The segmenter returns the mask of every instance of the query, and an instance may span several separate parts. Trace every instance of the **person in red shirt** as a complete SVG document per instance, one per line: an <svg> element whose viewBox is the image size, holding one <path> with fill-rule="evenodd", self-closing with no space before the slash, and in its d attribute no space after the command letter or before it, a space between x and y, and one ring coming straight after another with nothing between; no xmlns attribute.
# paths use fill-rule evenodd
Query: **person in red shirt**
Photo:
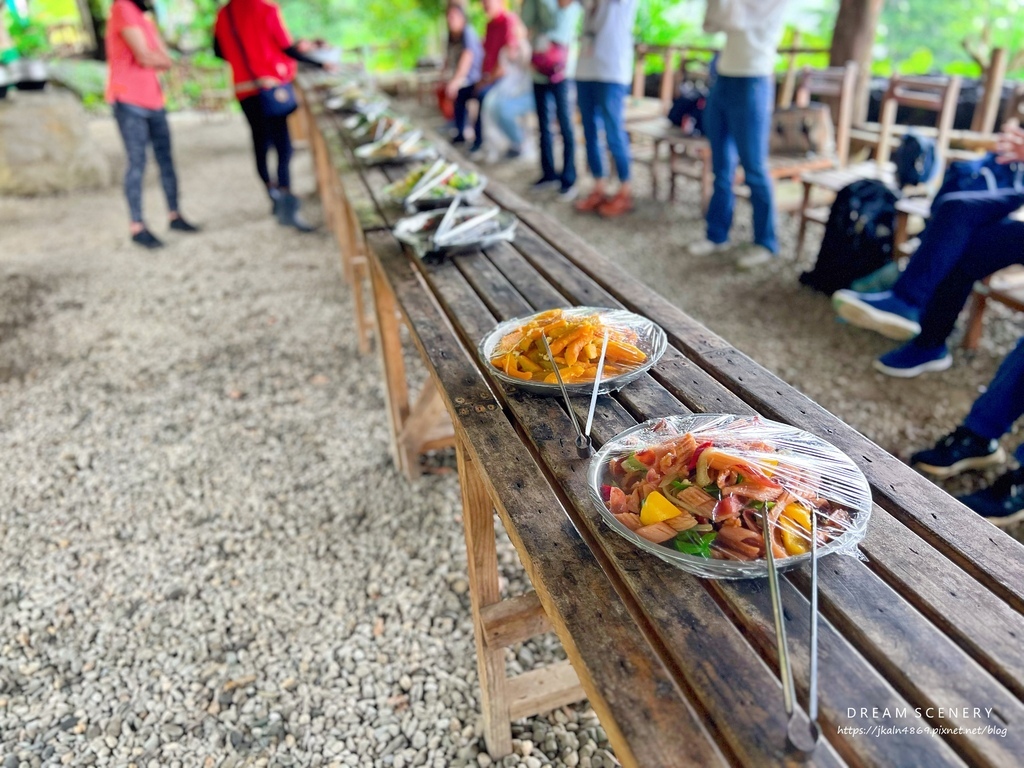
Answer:
<svg viewBox="0 0 1024 768"><path fill-rule="evenodd" d="M266 187L273 204L273 213L281 224L306 231L314 229L299 218L299 200L290 191L290 163L292 148L286 116L265 115L259 97L260 90L290 83L295 79L298 60L323 68L322 64L304 55L312 45L303 41L294 44L284 24L279 7L268 0L230 0L218 13L214 31L214 52L229 63L232 70L235 93L251 128L258 174ZM267 160L271 145L275 150L277 158L276 181L270 177Z"/></svg>
<svg viewBox="0 0 1024 768"><path fill-rule="evenodd" d="M156 72L171 68L171 61L154 25L145 14L149 9L148 0L114 0L108 20L105 39L108 58L108 80L105 99L112 105L128 158L124 187L131 215L130 231L133 242L150 249L160 247L164 244L150 232L144 222L142 212L142 186L148 145L152 144L169 210L170 227L177 231L194 232L198 230L183 218L178 209L178 184L172 156L170 131L166 115L164 97Z"/></svg>
<svg viewBox="0 0 1024 768"><path fill-rule="evenodd" d="M475 88L476 97L481 105L486 95L503 75L499 53L514 40L514 34L517 17L507 10L506 0L483 0L483 7L488 18L483 45L484 54L482 68L482 75ZM470 150L472 154L480 150L483 142L483 133L481 124L478 120L476 135Z"/></svg>

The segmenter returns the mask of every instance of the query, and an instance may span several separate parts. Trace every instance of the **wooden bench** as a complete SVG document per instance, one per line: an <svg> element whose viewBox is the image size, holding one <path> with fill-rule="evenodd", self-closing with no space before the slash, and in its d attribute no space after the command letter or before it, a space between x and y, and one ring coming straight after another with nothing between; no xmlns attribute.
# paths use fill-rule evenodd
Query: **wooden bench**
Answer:
<svg viewBox="0 0 1024 768"><path fill-rule="evenodd" d="M568 414L559 399L536 397L499 383L475 354L476 343L500 320L547 308L580 304L625 307L658 321L670 337L670 350L652 372L615 395L599 398L594 439L599 445L640 420L678 412L760 413L816 433L846 451L867 474L877 503L860 558L833 556L821 561L821 720L825 735L811 759L814 765L1017 766L1024 747L1024 548L622 271L545 213L497 184L491 184L489 198L520 217L516 242L426 265L400 246L386 230L372 229L365 236L379 335L389 399L403 399L402 372L393 368L402 318L455 431L486 739L492 757L511 750L509 721L587 695L624 766L769 766L794 762L785 747L785 724L768 593L763 581L719 582L696 579L638 550L602 525L591 506L585 463L576 456ZM571 664L507 679L502 648L550 627L558 634ZM807 574L799 569L781 580L801 702L807 703ZM500 599L494 544L493 512L498 512L536 592ZM881 725L944 726L950 733L857 738L843 729ZM403 169L360 169L358 181L372 198ZM378 215L392 223L400 213L379 203ZM1004 737L982 731L1008 725Z"/></svg>

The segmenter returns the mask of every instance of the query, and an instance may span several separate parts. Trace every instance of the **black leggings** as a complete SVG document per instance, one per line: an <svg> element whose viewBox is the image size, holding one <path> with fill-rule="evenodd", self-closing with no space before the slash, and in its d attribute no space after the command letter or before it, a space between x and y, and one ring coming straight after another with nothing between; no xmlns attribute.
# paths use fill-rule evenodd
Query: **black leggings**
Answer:
<svg viewBox="0 0 1024 768"><path fill-rule="evenodd" d="M263 112L258 94L250 97L240 100L241 107L251 127L257 171L261 179L268 187L272 186L266 158L272 144L277 155L277 188L290 188L290 171L289 166L292 155L292 147L286 117L268 117Z"/></svg>

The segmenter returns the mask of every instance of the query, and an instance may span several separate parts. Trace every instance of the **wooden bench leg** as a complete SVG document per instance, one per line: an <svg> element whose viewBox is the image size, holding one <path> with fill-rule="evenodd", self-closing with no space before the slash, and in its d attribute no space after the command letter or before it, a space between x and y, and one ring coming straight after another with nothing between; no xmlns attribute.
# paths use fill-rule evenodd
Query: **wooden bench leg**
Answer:
<svg viewBox="0 0 1024 768"><path fill-rule="evenodd" d="M654 139L652 149L651 169L652 187L652 199L657 200L659 196L659 176L660 154L662 142L660 140Z"/></svg>
<svg viewBox="0 0 1024 768"><path fill-rule="evenodd" d="M898 260L901 255L901 248L908 238L909 216L907 212L897 210L893 238L892 260Z"/></svg>
<svg viewBox="0 0 1024 768"><path fill-rule="evenodd" d="M457 445L458 468L463 500L463 514L473 621L476 644L485 740L488 751L492 757L499 758L512 753L512 741L510 711L506 692L505 655L503 647L489 647L485 637L483 615L485 609L500 602L499 579L493 511L487 491L477 468L460 441Z"/></svg>
<svg viewBox="0 0 1024 768"><path fill-rule="evenodd" d="M972 293L966 331L962 346L968 350L975 350L979 344L983 328L983 317L987 302L987 284L976 285Z"/></svg>
<svg viewBox="0 0 1024 768"><path fill-rule="evenodd" d="M799 224L796 248L796 259L801 258L803 253L807 227L808 222L807 213L810 207L812 186L809 182L803 182L803 192L800 213L800 220Z"/></svg>
<svg viewBox="0 0 1024 768"><path fill-rule="evenodd" d="M399 443L399 436L409 412L409 396L402 350L397 302L385 276L379 274L378 268L370 267L370 275L373 292L378 344L385 381L385 395L389 414L391 453L396 466L405 472L405 454Z"/></svg>

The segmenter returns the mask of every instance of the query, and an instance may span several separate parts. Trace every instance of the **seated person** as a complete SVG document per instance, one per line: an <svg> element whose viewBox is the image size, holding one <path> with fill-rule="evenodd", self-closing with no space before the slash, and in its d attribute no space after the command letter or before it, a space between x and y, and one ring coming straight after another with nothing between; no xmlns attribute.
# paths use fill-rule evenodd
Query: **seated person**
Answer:
<svg viewBox="0 0 1024 768"><path fill-rule="evenodd" d="M503 76L488 93L483 102L482 109L484 117L487 155L491 161L496 160L498 154L495 136L497 131L507 140L508 146L505 156L508 160L518 158L523 152L523 132L520 122L521 118L535 109L535 104L530 67L531 52L526 37L525 27L516 18L509 43L501 52L499 58Z"/></svg>
<svg viewBox="0 0 1024 768"><path fill-rule="evenodd" d="M513 38L515 25L518 18L507 10L507 0L483 0L482 4L488 19L483 42L483 57L481 67L481 75L474 89L476 97L482 105L488 93L504 75L501 62L501 53ZM471 154L481 150L484 138L482 108L476 124L476 135L470 149Z"/></svg>
<svg viewBox="0 0 1024 768"><path fill-rule="evenodd" d="M891 291L871 294L842 289L834 294L833 303L839 316L856 326L873 330L893 339L912 341L877 360L874 367L886 374L901 377L913 377L925 372L946 370L953 362L945 342L970 294L974 282L1011 265L1024 262L1024 223L1009 219L1009 215L1024 205L1024 190L1002 189L994 191L952 193L941 198L932 212L932 220L922 236L920 247ZM999 150L1002 162L1024 161L1024 130L1012 126L1002 135Z"/></svg>
<svg viewBox="0 0 1024 768"><path fill-rule="evenodd" d="M1006 457L998 441L1024 412L1024 337L1003 362L986 392L977 399L963 424L950 434L940 439L934 447L914 454L911 459L911 466L940 478L948 478L967 470L984 468L1002 464ZM1006 526L1024 519L1024 442L1015 451L1015 457L1021 466L1002 475L989 487L960 498L963 503L998 526Z"/></svg>
<svg viewBox="0 0 1024 768"><path fill-rule="evenodd" d="M449 0L446 13L449 34L445 73L448 78L445 87L446 96L454 102L454 119L456 134L452 141L453 145L465 143L464 133L468 116L468 102L475 98L475 88L482 74L483 49L479 37L468 21L462 0Z"/></svg>

